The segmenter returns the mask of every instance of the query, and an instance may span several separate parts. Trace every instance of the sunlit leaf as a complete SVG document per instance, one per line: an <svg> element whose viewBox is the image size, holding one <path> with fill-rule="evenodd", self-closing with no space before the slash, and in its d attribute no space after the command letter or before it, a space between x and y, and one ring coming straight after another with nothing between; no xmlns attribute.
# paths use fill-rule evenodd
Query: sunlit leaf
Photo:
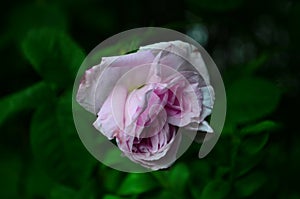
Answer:
<svg viewBox="0 0 300 199"><path fill-rule="evenodd" d="M43 77L53 88L64 88L73 84L77 71L81 64L84 58L84 53L80 47L64 32L56 29L50 28L41 28L39 29L34 29L29 32L25 38L22 43L22 50L24 55L32 65L42 78Z"/></svg>
<svg viewBox="0 0 300 199"><path fill-rule="evenodd" d="M122 183L118 191L118 192L120 195L124 195L139 194L144 193L151 190L157 186L157 184L150 174L146 173L137 174L135 173L129 173Z"/></svg>

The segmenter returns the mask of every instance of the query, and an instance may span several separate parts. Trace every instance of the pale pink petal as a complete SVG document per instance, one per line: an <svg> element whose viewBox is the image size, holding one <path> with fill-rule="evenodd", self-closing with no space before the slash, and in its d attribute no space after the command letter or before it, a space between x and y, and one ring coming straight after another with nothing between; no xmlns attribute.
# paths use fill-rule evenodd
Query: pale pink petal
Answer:
<svg viewBox="0 0 300 199"><path fill-rule="evenodd" d="M201 102L202 100L202 110L201 114L200 121L203 121L207 116L211 114L213 108L215 97L215 95L214 90L212 86L205 86L207 87L202 87L200 88L202 95Z"/></svg>
<svg viewBox="0 0 300 199"><path fill-rule="evenodd" d="M124 114L125 104L127 97L127 90L121 87L116 87L114 91L107 99L104 103L97 115L97 120L93 123L94 127L107 137L109 139L113 139L121 130L124 126Z"/></svg>
<svg viewBox="0 0 300 199"><path fill-rule="evenodd" d="M183 75L175 74L175 75L169 78L168 83L170 87L171 92L172 91L176 98L176 100L173 100L173 96L172 99L175 103L177 99L177 103L172 104L168 104L168 110L172 110L174 111L169 113L168 122L173 125L181 127L185 126L190 123L199 120L201 111L201 104L199 104L199 100L198 100L201 96L201 92L196 92L195 90L185 77ZM175 115L174 112L175 110L179 110L178 111ZM180 106L180 108L177 107Z"/></svg>
<svg viewBox="0 0 300 199"><path fill-rule="evenodd" d="M77 102L81 105L87 110L95 114L97 114L106 99L109 95L113 89L118 80L127 72L133 68L140 65L147 64L151 64L154 58L153 54L147 50L143 52L139 52L126 55L111 57L104 57L99 65L97 65L86 71L84 79L81 83L77 95Z"/></svg>
<svg viewBox="0 0 300 199"><path fill-rule="evenodd" d="M98 84L98 80L101 75L101 74L106 67L115 60L118 58L116 57L110 57L106 58L103 58L100 64L95 66L94 66L86 71L80 83L76 98L77 102L84 108L88 111L96 115L98 111L95 108L95 104L96 104L95 100L96 90Z"/></svg>
<svg viewBox="0 0 300 199"><path fill-rule="evenodd" d="M167 144L163 147L156 153L150 156L144 156L141 154L130 154L132 155L128 157L136 162L140 163L142 165L147 168L149 168L152 170L157 170L167 168L169 167L176 161L177 157L177 152L180 145L181 139L181 134L175 134L175 131L172 137Z"/></svg>
<svg viewBox="0 0 300 199"><path fill-rule="evenodd" d="M166 104L167 96L162 98L158 96L155 92L156 88L158 87L153 84L151 84L135 90L129 94L128 99L126 103L125 114L126 114L125 121L125 127L124 132L130 135L135 137L140 138L140 136L144 137L148 137L153 135L157 133L162 129L164 125L167 120L167 115L164 108L165 104Z"/></svg>
<svg viewBox="0 0 300 199"><path fill-rule="evenodd" d="M206 83L207 84L209 84L209 77L207 69L204 61L199 51L195 46L185 42L180 41L176 40L178 41L162 42L153 44L145 46L140 47L140 51L143 51L152 50L155 55L161 51L166 51L170 53L164 53L163 56L160 61L161 64L164 64L174 68L175 70L180 71L194 71L196 67ZM185 60L185 62L182 61Z"/></svg>

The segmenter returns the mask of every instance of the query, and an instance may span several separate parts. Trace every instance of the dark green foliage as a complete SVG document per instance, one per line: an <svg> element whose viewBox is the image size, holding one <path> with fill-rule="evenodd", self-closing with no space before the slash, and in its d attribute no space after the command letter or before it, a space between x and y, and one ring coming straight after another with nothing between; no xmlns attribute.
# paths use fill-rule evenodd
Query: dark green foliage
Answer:
<svg viewBox="0 0 300 199"><path fill-rule="evenodd" d="M143 193L151 190L157 186L157 184L153 178L149 175L147 173L145 174L128 174L124 180L123 181L121 185L118 189L118 194L121 195L132 195L141 194Z"/></svg>
<svg viewBox="0 0 300 199"><path fill-rule="evenodd" d="M84 53L72 40L65 32L56 29L50 28L42 28L40 29L36 29L30 30L25 38L22 43L22 50L25 56L32 65L39 75L55 89L60 89L68 85L72 85L75 78L76 73L84 58Z"/></svg>
<svg viewBox="0 0 300 199"><path fill-rule="evenodd" d="M226 198L230 190L230 184L227 182L222 180L218 180L212 180L206 185L205 186L200 197L201 198L205 199L208 198L215 199L219 199Z"/></svg>
<svg viewBox="0 0 300 199"><path fill-rule="evenodd" d="M48 175L61 182L68 183L74 186L81 186L89 177L96 162L87 152L78 137L71 117L64 117L67 115L72 115L71 108L71 95L67 95L58 100L58 104L52 103L44 105L38 108L32 119L31 128L31 144L33 152L38 161L42 164L48 174Z"/></svg>
<svg viewBox="0 0 300 199"><path fill-rule="evenodd" d="M250 122L254 120L258 119L268 114L272 113L277 106L279 101L280 93L278 89L275 85L270 82L263 79L246 77L235 81L232 85L228 87L227 91L228 103L227 119L231 122L235 124Z"/></svg>

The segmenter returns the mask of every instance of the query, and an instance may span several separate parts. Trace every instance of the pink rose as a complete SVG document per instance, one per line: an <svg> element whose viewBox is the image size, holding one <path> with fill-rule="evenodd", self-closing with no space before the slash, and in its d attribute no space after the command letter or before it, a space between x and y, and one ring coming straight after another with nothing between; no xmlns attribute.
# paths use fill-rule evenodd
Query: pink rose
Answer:
<svg viewBox="0 0 300 199"><path fill-rule="evenodd" d="M86 71L85 75L79 87L77 95L77 100L84 108L98 116L93 126L109 139L116 139L117 144L121 151L131 160L147 168L155 170L169 167L176 159L176 153L180 144L180 133L177 133L178 128L185 128L190 130L201 131L212 133L212 129L204 119L211 113L214 101L214 92L212 86L210 86L208 73L205 65L200 53L196 47L187 43L180 41L174 41L170 42L162 42L142 47L135 53L119 56L102 58L101 63Z"/></svg>

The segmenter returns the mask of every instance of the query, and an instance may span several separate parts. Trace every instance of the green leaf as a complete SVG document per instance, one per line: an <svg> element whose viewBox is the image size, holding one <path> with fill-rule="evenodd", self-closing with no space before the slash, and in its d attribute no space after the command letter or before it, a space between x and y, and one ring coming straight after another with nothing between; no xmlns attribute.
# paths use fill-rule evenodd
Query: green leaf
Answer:
<svg viewBox="0 0 300 199"><path fill-rule="evenodd" d="M203 190L200 198L203 199L221 199L226 198L230 190L230 186L228 182L221 180L215 180L211 181L205 186Z"/></svg>
<svg viewBox="0 0 300 199"><path fill-rule="evenodd" d="M65 186L61 185L57 186L53 189L52 190L50 195L50 199L72 199L76 197L76 192L75 190Z"/></svg>
<svg viewBox="0 0 300 199"><path fill-rule="evenodd" d="M43 78L54 88L64 88L73 84L77 71L81 64L84 58L84 53L80 47L64 32L56 29L50 28L41 28L39 29L34 29L29 32L25 38L22 43L22 51L24 55L32 65L42 78Z"/></svg>
<svg viewBox="0 0 300 199"><path fill-rule="evenodd" d="M118 191L118 194L123 195L131 195L144 193L153 189L157 186L157 184L153 178L148 173L144 173L136 174L138 173L134 173L132 174L128 174L127 176L122 183Z"/></svg>
<svg viewBox="0 0 300 199"><path fill-rule="evenodd" d="M233 171L235 176L238 177L244 175L249 172L259 163L260 163L263 157L264 153L258 153L254 155L245 154L243 150L240 150L238 153L238 154L235 167L234 166L234 171Z"/></svg>
<svg viewBox="0 0 300 199"><path fill-rule="evenodd" d="M19 191L19 182L22 166L21 158L16 154L10 152L10 153L4 155L1 150L0 169L0 174L1 178L0 183L0 188L1 198L20 198Z"/></svg>
<svg viewBox="0 0 300 199"><path fill-rule="evenodd" d="M275 110L279 102L280 98L280 91L275 85L268 81L263 79L257 78L244 78L236 81L228 88L227 92L228 108L227 106L228 119L227 117L228 122L233 124L244 123L252 121L258 119L271 113Z"/></svg>
<svg viewBox="0 0 300 199"><path fill-rule="evenodd" d="M252 136L250 137L245 137L241 144L241 150L242 150L244 154L251 155L253 155L261 151L264 147L268 141L269 137L269 135L268 133L264 133L264 134Z"/></svg>
<svg viewBox="0 0 300 199"><path fill-rule="evenodd" d="M75 189L61 184L57 184L51 191L49 199L95 199L95 194L94 190L95 190L93 186L90 186L94 184L89 182L84 185L79 188L81 189Z"/></svg>
<svg viewBox="0 0 300 199"><path fill-rule="evenodd" d="M124 173L117 170L112 169L107 167L103 168L104 169L99 171L99 172L101 180L102 178L104 183L103 185L107 191L114 192L118 189L122 180L120 180L124 177Z"/></svg>
<svg viewBox="0 0 300 199"><path fill-rule="evenodd" d="M155 198L160 199L170 199L183 198L179 196L181 195L178 195L174 192L163 190L162 192L161 190L157 196L155 196Z"/></svg>
<svg viewBox="0 0 300 199"><path fill-rule="evenodd" d="M45 198L48 196L49 196L51 190L55 184L55 182L49 177L45 171L44 171L33 161L34 162L30 163L27 177L25 186L27 198Z"/></svg>
<svg viewBox="0 0 300 199"><path fill-rule="evenodd" d="M39 82L27 88L16 93L14 93L5 97L0 100L0 125L10 116L15 113L22 110L27 109L36 108L38 103L39 104L42 102L46 102L54 96L50 88L43 82Z"/></svg>
<svg viewBox="0 0 300 199"><path fill-rule="evenodd" d="M258 189L262 187L265 182L266 184L267 178L263 172L256 171L256 172L251 173L248 175L242 178L237 180L234 185L235 191L238 197L241 198L247 197L258 191Z"/></svg>
<svg viewBox="0 0 300 199"><path fill-rule="evenodd" d="M111 195L107 194L109 195L105 195L102 199L124 199L122 197Z"/></svg>
<svg viewBox="0 0 300 199"><path fill-rule="evenodd" d="M204 182L209 181L211 177L210 176L212 168L211 163L210 165L208 161L193 161L195 162L191 162L189 166L190 166L191 170L192 172L193 170L193 175L191 175L191 178L195 178L199 183L199 181Z"/></svg>
<svg viewBox="0 0 300 199"><path fill-rule="evenodd" d="M22 40L29 30L36 28L46 27L57 28L55 29L66 30L67 28L67 19L66 15L63 10L59 8L59 6L54 5L48 2L46 3L37 3L35 2L31 4L28 3L24 5L19 5L14 7L11 14L9 32L12 38L17 40L17 42L22 41Z"/></svg>
<svg viewBox="0 0 300 199"><path fill-rule="evenodd" d="M278 128L280 126L276 122L268 120L266 120L250 126L244 127L246 128L241 129L240 133L242 136L249 135L253 135L268 131L271 131Z"/></svg>
<svg viewBox="0 0 300 199"><path fill-rule="evenodd" d="M252 60L243 67L242 66L242 71L238 71L244 73L246 75L251 75L260 67L267 61L269 57L267 53L263 53L255 59Z"/></svg>
<svg viewBox="0 0 300 199"><path fill-rule="evenodd" d="M76 132L72 118L71 103L71 98L69 92L67 94L61 97L58 104L54 103L42 105L33 116L31 126L31 144L34 156L45 170L47 174L57 181L59 182L68 184L72 186L81 186L88 178L91 172L96 163L96 159L92 158L81 142Z"/></svg>
<svg viewBox="0 0 300 199"><path fill-rule="evenodd" d="M170 185L176 193L183 193L185 188L186 188L187 182L190 175L188 167L184 164L178 164L174 166L170 172L169 181L170 181Z"/></svg>

